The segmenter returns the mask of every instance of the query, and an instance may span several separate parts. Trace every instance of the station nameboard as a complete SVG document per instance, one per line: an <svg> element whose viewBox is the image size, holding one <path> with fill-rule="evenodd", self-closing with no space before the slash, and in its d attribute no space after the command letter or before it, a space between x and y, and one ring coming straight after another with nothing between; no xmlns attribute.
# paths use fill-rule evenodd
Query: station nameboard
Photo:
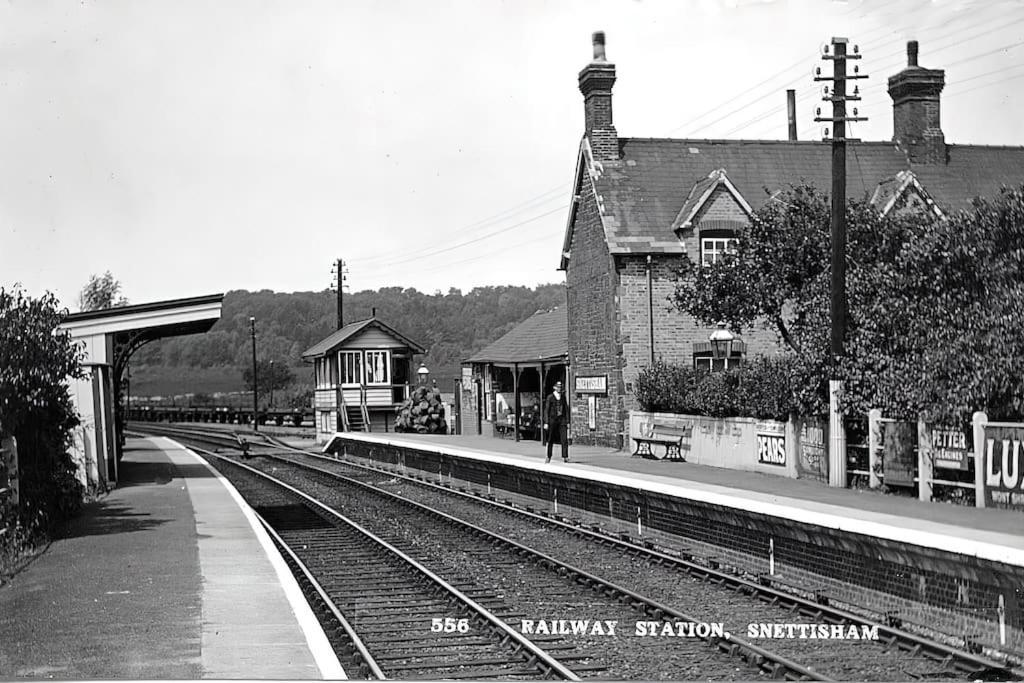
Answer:
<svg viewBox="0 0 1024 683"><path fill-rule="evenodd" d="M587 394L607 394L607 375L597 375L593 376L575 376L575 392Z"/></svg>

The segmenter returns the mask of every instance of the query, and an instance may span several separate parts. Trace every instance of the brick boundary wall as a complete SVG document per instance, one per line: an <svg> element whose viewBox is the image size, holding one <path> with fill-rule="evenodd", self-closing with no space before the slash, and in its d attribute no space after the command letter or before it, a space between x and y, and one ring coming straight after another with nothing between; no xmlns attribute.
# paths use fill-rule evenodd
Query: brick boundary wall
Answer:
<svg viewBox="0 0 1024 683"><path fill-rule="evenodd" d="M561 514L587 524L596 523L613 533L627 533L636 542L650 540L669 551L691 552L699 559L728 565L752 577L762 577L769 572L769 542L773 541L776 572L772 584L801 594L823 593L834 603L846 605L882 622L889 613L913 630L942 633L961 643L964 638L988 647L1024 656L1024 568L992 561L658 493L435 452L421 448L392 446L340 438L345 453L404 471L419 471L430 480L467 485L471 490L491 492L525 506L551 511L556 494ZM1000 647L997 617L999 595L1004 598L1007 645Z"/></svg>

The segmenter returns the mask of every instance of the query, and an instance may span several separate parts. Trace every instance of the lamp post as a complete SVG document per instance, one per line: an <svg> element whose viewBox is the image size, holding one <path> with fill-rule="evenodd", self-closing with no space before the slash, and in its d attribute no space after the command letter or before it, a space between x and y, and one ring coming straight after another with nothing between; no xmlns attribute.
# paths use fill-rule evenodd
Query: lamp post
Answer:
<svg viewBox="0 0 1024 683"><path fill-rule="evenodd" d="M733 344L735 337L727 328L727 324L723 321L718 323L718 328L711 333L709 337L713 358L714 361L723 360L723 370L728 366L728 360L732 354ZM712 364L712 372L715 366Z"/></svg>
<svg viewBox="0 0 1024 683"><path fill-rule="evenodd" d="M429 370L426 368L425 364L421 363L417 371L419 381L420 385L426 386L429 374Z"/></svg>
<svg viewBox="0 0 1024 683"><path fill-rule="evenodd" d="M272 411L274 407L273 402L273 395L275 379L274 370L274 360L269 360L268 382L270 394L269 401L269 407Z"/></svg>
<svg viewBox="0 0 1024 683"><path fill-rule="evenodd" d="M252 315L249 320L250 324L252 344L253 383L253 427L254 431L258 431L258 382L256 352L256 319Z"/></svg>

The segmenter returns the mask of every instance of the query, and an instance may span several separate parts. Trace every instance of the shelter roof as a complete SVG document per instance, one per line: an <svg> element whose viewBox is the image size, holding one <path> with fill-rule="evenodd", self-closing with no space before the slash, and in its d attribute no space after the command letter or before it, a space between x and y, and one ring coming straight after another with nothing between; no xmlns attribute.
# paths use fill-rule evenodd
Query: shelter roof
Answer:
<svg viewBox="0 0 1024 683"><path fill-rule="evenodd" d="M194 297L168 300L69 314L62 319L61 326L77 338L91 335L121 332L137 332L145 330L159 330L155 338L206 332L219 320L224 293Z"/></svg>
<svg viewBox="0 0 1024 683"><path fill-rule="evenodd" d="M369 328L374 327L404 344L415 353L426 353L424 348L377 318L373 317L368 319L351 323L334 332L302 353L301 357L305 360L322 357L330 353L349 340L354 338Z"/></svg>
<svg viewBox="0 0 1024 683"><path fill-rule="evenodd" d="M515 327L503 336L471 357L462 363L537 363L541 361L563 362L568 356L568 326L566 308L560 307L547 312L539 311Z"/></svg>

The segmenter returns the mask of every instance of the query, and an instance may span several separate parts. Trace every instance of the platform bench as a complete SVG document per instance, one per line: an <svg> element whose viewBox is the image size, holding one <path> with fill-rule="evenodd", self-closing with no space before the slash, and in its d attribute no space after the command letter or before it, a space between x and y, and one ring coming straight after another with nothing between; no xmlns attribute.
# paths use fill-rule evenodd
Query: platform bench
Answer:
<svg viewBox="0 0 1024 683"><path fill-rule="evenodd" d="M632 437L636 442L636 449L632 455L652 459L665 459L686 461L686 452L690 450L689 442L692 435L692 427L677 427L655 423L649 436ZM664 450L660 456L652 447L654 445L664 445Z"/></svg>

